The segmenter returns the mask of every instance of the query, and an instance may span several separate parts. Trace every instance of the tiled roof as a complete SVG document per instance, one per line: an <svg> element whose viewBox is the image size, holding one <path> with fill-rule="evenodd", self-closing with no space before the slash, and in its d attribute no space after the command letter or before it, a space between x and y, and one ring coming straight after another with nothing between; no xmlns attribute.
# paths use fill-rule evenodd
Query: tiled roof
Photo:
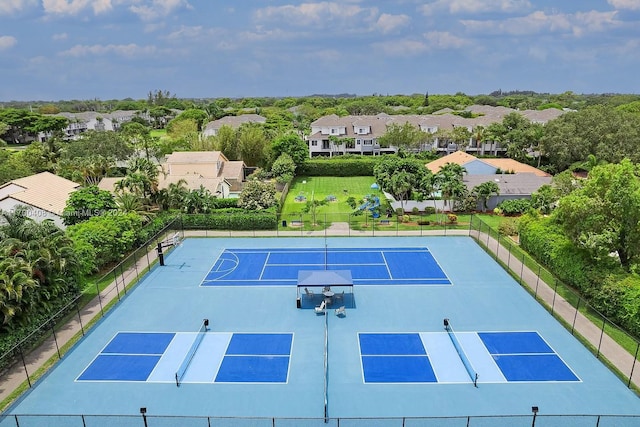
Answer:
<svg viewBox="0 0 640 427"><path fill-rule="evenodd" d="M4 185L14 184L23 188L25 190L15 192L6 196L35 207L61 216L70 194L81 186L79 184L56 175L49 172L43 172L38 174L18 179L12 181Z"/></svg>
<svg viewBox="0 0 640 427"><path fill-rule="evenodd" d="M523 173L528 173L543 177L549 177L549 174L532 166L522 163L512 159L504 158L478 158L462 151L457 151L453 153L439 158L427 164L426 166L432 173L436 173L447 163L454 163L463 166L471 161L478 160L506 172Z"/></svg>
<svg viewBox="0 0 640 427"><path fill-rule="evenodd" d="M183 152L174 152L166 157L166 163L214 163L220 161L227 161L226 157L219 151L185 151Z"/></svg>

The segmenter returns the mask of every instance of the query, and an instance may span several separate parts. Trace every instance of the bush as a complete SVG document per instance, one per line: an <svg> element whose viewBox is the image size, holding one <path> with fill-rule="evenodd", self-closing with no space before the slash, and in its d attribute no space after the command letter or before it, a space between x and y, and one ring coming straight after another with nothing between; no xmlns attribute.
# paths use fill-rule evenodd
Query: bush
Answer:
<svg viewBox="0 0 640 427"><path fill-rule="evenodd" d="M409 215L403 215L402 217L402 221L403 223L407 223L410 222L411 218Z"/></svg>
<svg viewBox="0 0 640 427"><path fill-rule="evenodd" d="M218 210L210 214L206 214L186 215L182 217L183 225L184 229L200 229L223 230L273 230L277 228L278 217L274 208L258 211L249 211L241 209L228 209Z"/></svg>
<svg viewBox="0 0 640 427"><path fill-rule="evenodd" d="M435 214L436 212L436 211L435 207L434 207L428 206L430 207L425 207L423 210L424 214L428 215Z"/></svg>
<svg viewBox="0 0 640 427"><path fill-rule="evenodd" d="M420 211L418 207L415 207L412 209L412 213L415 215L419 215L420 213Z"/></svg>
<svg viewBox="0 0 640 427"><path fill-rule="evenodd" d="M458 219L457 215L453 214L448 214L447 217L449 222L452 223L456 223Z"/></svg>
<svg viewBox="0 0 640 427"><path fill-rule="evenodd" d="M374 176L373 170L375 165L380 161L379 156L339 156L341 157L321 158L308 159L304 164L300 165L296 171L297 175L306 176Z"/></svg>
<svg viewBox="0 0 640 427"><path fill-rule="evenodd" d="M506 236L514 236L518 234L518 220L513 218L508 218L501 222L498 227L498 231L501 235Z"/></svg>
<svg viewBox="0 0 640 427"><path fill-rule="evenodd" d="M404 215L404 209L400 207L396 208L395 211L396 215L400 217Z"/></svg>
<svg viewBox="0 0 640 427"><path fill-rule="evenodd" d="M497 206L505 216L512 216L524 214L526 212L532 207L531 200L527 199L514 199L510 200L504 200Z"/></svg>
<svg viewBox="0 0 640 427"><path fill-rule="evenodd" d="M417 223L419 225L430 225L430 221L428 220L418 220Z"/></svg>

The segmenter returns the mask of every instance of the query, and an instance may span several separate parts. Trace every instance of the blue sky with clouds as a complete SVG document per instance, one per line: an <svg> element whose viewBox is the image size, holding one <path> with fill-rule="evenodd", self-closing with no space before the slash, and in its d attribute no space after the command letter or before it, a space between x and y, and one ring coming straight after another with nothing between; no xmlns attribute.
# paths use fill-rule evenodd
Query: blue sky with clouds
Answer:
<svg viewBox="0 0 640 427"><path fill-rule="evenodd" d="M179 97L247 97L350 93L361 95L464 92L471 95L486 93L499 89L558 93L570 90L579 93L640 93L640 0L343 0L325 1L265 0L0 0L0 100L144 99L149 91L167 90Z"/></svg>

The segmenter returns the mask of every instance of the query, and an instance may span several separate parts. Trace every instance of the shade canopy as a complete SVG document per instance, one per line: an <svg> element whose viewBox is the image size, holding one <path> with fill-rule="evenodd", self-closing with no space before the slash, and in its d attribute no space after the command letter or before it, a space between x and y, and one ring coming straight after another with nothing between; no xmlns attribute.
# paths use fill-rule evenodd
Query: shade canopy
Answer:
<svg viewBox="0 0 640 427"><path fill-rule="evenodd" d="M298 287L336 286L353 286L353 280L350 270L300 270L298 273Z"/></svg>

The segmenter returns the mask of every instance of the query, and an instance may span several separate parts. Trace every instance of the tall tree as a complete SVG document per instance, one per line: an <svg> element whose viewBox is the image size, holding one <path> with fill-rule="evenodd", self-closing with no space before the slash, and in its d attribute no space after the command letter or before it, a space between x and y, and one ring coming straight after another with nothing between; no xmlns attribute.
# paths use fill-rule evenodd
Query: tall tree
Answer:
<svg viewBox="0 0 640 427"><path fill-rule="evenodd" d="M404 202L410 198L413 191L419 191L427 174L427 169L421 161L413 158L401 158L397 156L386 156L384 159L374 166L374 175L378 184L386 191L393 195L396 199L400 200L402 206L404 207Z"/></svg>
<svg viewBox="0 0 640 427"><path fill-rule="evenodd" d="M273 141L271 147L271 163L277 159L282 153L286 153L290 155L293 160L298 167L302 165L309 156L308 147L307 143L297 135L292 133L291 133L278 137Z"/></svg>
<svg viewBox="0 0 640 427"><path fill-rule="evenodd" d="M612 253L616 253L621 264L628 272L631 268L632 264L640 259L640 180L638 170L627 158L619 164L610 164L595 167L589 174L588 178L582 187L560 200L559 205L554 212L555 217L563 226L575 244L588 250L596 257L605 257Z"/></svg>

